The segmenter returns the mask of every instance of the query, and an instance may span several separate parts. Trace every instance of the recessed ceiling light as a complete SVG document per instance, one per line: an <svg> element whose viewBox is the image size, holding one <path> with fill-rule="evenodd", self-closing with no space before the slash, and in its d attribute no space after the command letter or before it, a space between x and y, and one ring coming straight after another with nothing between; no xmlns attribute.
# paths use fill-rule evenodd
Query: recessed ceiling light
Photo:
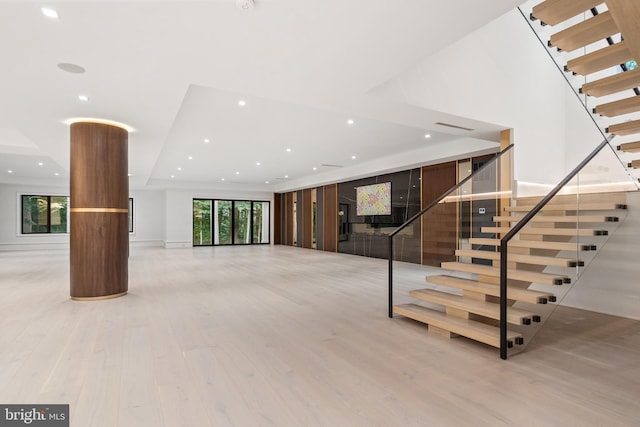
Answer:
<svg viewBox="0 0 640 427"><path fill-rule="evenodd" d="M252 0L236 0L236 7L241 10L244 11L248 11L253 9L254 7L254 1Z"/></svg>
<svg viewBox="0 0 640 427"><path fill-rule="evenodd" d="M289 176L287 175L285 175L284 178L289 178Z"/></svg>
<svg viewBox="0 0 640 427"><path fill-rule="evenodd" d="M128 177L130 177L134 174L128 173L128 175L127 173Z"/></svg>
<svg viewBox="0 0 640 427"><path fill-rule="evenodd" d="M291 152L293 150L290 148L286 148L287 153L288 152Z"/></svg>
<svg viewBox="0 0 640 427"><path fill-rule="evenodd" d="M59 63L58 62L57 67L62 70L73 74L82 74L86 72L85 68L79 65L71 63Z"/></svg>
<svg viewBox="0 0 640 427"><path fill-rule="evenodd" d="M93 123L104 124L122 128L123 129L130 133L135 131L135 129L128 125L118 122L106 119L92 118L71 118L64 121L65 124L70 125L77 123Z"/></svg>
<svg viewBox="0 0 640 427"><path fill-rule="evenodd" d="M172 180L174 178L176 177L173 175L171 175Z"/></svg>
<svg viewBox="0 0 640 427"><path fill-rule="evenodd" d="M241 173L238 171L236 171L235 174L238 175Z"/></svg>
<svg viewBox="0 0 640 427"><path fill-rule="evenodd" d="M61 175L60 174L56 172L54 175L57 176Z"/></svg>
<svg viewBox="0 0 640 427"><path fill-rule="evenodd" d="M348 119L347 122L348 125L352 125L354 124L354 120L352 119Z"/></svg>
<svg viewBox="0 0 640 427"><path fill-rule="evenodd" d="M239 106L242 107L246 106L246 101L244 100L239 100L238 103Z"/></svg>
<svg viewBox="0 0 640 427"><path fill-rule="evenodd" d="M221 178L221 181L225 181L225 178Z"/></svg>
<svg viewBox="0 0 640 427"><path fill-rule="evenodd" d="M81 101L87 102L89 99L87 95L79 95L78 98Z"/></svg>
<svg viewBox="0 0 640 427"><path fill-rule="evenodd" d="M354 155L350 157L352 158L351 159L355 160L356 158L356 156Z"/></svg>
<svg viewBox="0 0 640 427"><path fill-rule="evenodd" d="M208 144L209 142L210 144L210 140L208 139L204 139L204 143Z"/></svg>
<svg viewBox="0 0 640 427"><path fill-rule="evenodd" d="M314 172L316 169L317 171L317 167L313 167Z"/></svg>
<svg viewBox="0 0 640 427"><path fill-rule="evenodd" d="M256 166L260 166L262 164L260 162L256 162Z"/></svg>
<svg viewBox="0 0 640 427"><path fill-rule="evenodd" d="M38 166L42 166L45 164L42 162L38 162Z"/></svg>
<svg viewBox="0 0 640 427"><path fill-rule="evenodd" d="M423 136L427 139L431 138L431 135L430 134L426 134Z"/></svg>
<svg viewBox="0 0 640 427"><path fill-rule="evenodd" d="M13 170L8 170L7 173L12 174L13 172Z"/></svg>
<svg viewBox="0 0 640 427"><path fill-rule="evenodd" d="M193 160L193 156L188 156L188 160Z"/></svg>
<svg viewBox="0 0 640 427"><path fill-rule="evenodd" d="M269 181L265 181L265 184L269 184Z"/></svg>
<svg viewBox="0 0 640 427"><path fill-rule="evenodd" d="M59 19L59 16L56 10L52 8L48 7L42 7L41 10L42 14L47 17L54 19Z"/></svg>
<svg viewBox="0 0 640 427"><path fill-rule="evenodd" d="M179 171L182 171L182 168L181 167L177 167L178 172Z"/></svg>

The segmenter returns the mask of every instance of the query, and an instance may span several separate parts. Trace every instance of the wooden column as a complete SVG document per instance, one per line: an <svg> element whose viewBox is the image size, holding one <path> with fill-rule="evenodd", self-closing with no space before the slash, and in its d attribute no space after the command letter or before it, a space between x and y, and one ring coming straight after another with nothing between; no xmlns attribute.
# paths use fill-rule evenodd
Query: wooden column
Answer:
<svg viewBox="0 0 640 427"><path fill-rule="evenodd" d="M122 128L100 123L80 122L71 125L70 190L70 294L72 299L79 300L107 299L125 295L128 288L128 132Z"/></svg>

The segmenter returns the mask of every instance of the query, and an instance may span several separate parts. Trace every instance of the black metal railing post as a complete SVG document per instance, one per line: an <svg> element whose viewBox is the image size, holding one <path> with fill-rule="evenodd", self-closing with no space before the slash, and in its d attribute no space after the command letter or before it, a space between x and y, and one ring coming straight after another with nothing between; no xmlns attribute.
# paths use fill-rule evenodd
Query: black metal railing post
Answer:
<svg viewBox="0 0 640 427"><path fill-rule="evenodd" d="M603 141L564 178L560 182L557 186L553 189L537 204L525 215L501 238L500 247L500 348L500 355L501 359L506 359L508 346L507 337L507 286L508 282L507 271L507 262L508 242L540 212L586 165L598 155L603 148L608 146L614 135L611 135Z"/></svg>
<svg viewBox="0 0 640 427"><path fill-rule="evenodd" d="M389 256L388 271L388 317L393 319L393 236L390 235L388 239Z"/></svg>

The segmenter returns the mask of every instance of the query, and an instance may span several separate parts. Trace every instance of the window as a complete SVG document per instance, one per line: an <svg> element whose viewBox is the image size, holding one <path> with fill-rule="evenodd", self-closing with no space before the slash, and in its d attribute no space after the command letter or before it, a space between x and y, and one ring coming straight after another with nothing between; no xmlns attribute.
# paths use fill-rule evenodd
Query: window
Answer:
<svg viewBox="0 0 640 427"><path fill-rule="evenodd" d="M69 213L68 209L69 203L69 197L65 196L22 195L22 234L69 233Z"/></svg>
<svg viewBox="0 0 640 427"><path fill-rule="evenodd" d="M227 200L193 199L193 246L227 245L250 244L268 244L270 233L270 202L260 201L237 201Z"/></svg>

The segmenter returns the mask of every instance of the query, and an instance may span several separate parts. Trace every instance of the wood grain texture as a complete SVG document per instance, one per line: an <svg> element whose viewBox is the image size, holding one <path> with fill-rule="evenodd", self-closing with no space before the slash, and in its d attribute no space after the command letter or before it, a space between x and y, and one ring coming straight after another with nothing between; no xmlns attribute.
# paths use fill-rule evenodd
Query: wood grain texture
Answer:
<svg viewBox="0 0 640 427"><path fill-rule="evenodd" d="M591 96L600 97L631 89L640 86L640 68L612 75L601 79L586 83L582 87L582 93L584 93Z"/></svg>
<svg viewBox="0 0 640 427"><path fill-rule="evenodd" d="M602 13L556 33L551 35L550 41L550 45L569 52L606 38L618 32L617 26L610 13L607 11Z"/></svg>
<svg viewBox="0 0 640 427"><path fill-rule="evenodd" d="M304 189L302 192L302 202L301 206L302 212L302 247L310 249L312 246L312 198L311 189Z"/></svg>
<svg viewBox="0 0 640 427"><path fill-rule="evenodd" d="M283 226L282 228L283 220L283 211L282 207L283 201L283 195L280 193L274 193L274 216L273 220L274 228L274 244L278 245L283 243L283 239Z"/></svg>
<svg viewBox="0 0 640 427"><path fill-rule="evenodd" d="M551 25L556 25L588 10L602 3L604 0L546 0L533 7L532 14L535 18L540 20L546 24Z"/></svg>
<svg viewBox="0 0 640 427"><path fill-rule="evenodd" d="M338 248L338 188L337 184L323 186L323 246L325 251L333 252L337 252Z"/></svg>
<svg viewBox="0 0 640 427"><path fill-rule="evenodd" d="M576 58L572 59L567 62L567 69L572 72L581 75L586 75L622 64L629 60L633 59L633 55L627 47L627 43L623 41L607 47Z"/></svg>
<svg viewBox="0 0 640 427"><path fill-rule="evenodd" d="M457 203L448 203L439 205L428 214L422 216L421 220L422 240L422 252L421 256L422 264L426 265L439 266L440 262L451 261L455 260L454 252L457 245ZM457 183L457 170L456 161L435 165L422 167L421 174L421 191L422 209L441 197Z"/></svg>
<svg viewBox="0 0 640 427"><path fill-rule="evenodd" d="M640 3L635 0L606 0L607 6L620 32L629 45L629 49L636 60L640 59Z"/></svg>
<svg viewBox="0 0 640 427"><path fill-rule="evenodd" d="M611 125L607 128L608 132L609 132L619 136L625 136L640 133L640 120L635 120L627 122ZM640 70L640 68L636 70Z"/></svg>
<svg viewBox="0 0 640 427"><path fill-rule="evenodd" d="M293 209L294 192L289 192L285 194L285 220L286 224L285 229L285 237L284 244L291 246L293 246L294 239L293 232L294 228L293 226L294 222Z"/></svg>
<svg viewBox="0 0 640 427"><path fill-rule="evenodd" d="M447 341L429 335L425 326L409 319L386 317L386 260L279 246L261 245L183 249L132 248L130 271L131 292L124 298L85 304L68 300L68 253L64 251L3 252L0 267L0 402L70 403L72 426L110 427L331 426L446 426L479 427L634 426L640 418L638 368L640 353L640 322L560 306L525 352L502 362L493 348L463 338ZM425 278L421 279L398 291L408 292Z"/></svg>
<svg viewBox="0 0 640 427"><path fill-rule="evenodd" d="M72 298L84 298L91 299L116 295L122 295L128 291L128 216L129 196L127 168L128 164L127 132L123 128L97 123L75 123L71 125L70 222L70 294Z"/></svg>

